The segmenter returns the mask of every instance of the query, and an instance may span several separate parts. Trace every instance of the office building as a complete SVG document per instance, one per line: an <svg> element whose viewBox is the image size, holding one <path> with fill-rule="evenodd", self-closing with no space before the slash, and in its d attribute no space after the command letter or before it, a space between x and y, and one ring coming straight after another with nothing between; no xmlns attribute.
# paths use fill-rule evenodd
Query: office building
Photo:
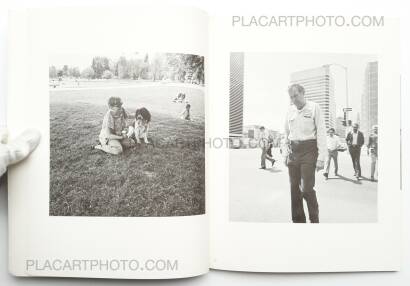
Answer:
<svg viewBox="0 0 410 286"><path fill-rule="evenodd" d="M323 66L321 67L304 70L292 73L291 76L291 84L298 84L302 85L305 89L305 99L315 102L320 106L325 122L326 128L336 128L336 108L334 92L334 82L332 77L330 73L329 66Z"/></svg>
<svg viewBox="0 0 410 286"><path fill-rule="evenodd" d="M244 84L244 53L240 52L230 53L230 71L229 104L229 137L232 138L242 137L243 131L243 106Z"/></svg>
<svg viewBox="0 0 410 286"><path fill-rule="evenodd" d="M377 125L378 121L378 62L377 61L373 62L369 62L365 69L365 74L364 85L361 104L360 124L360 128L363 133L365 137L366 142L371 131L372 125Z"/></svg>

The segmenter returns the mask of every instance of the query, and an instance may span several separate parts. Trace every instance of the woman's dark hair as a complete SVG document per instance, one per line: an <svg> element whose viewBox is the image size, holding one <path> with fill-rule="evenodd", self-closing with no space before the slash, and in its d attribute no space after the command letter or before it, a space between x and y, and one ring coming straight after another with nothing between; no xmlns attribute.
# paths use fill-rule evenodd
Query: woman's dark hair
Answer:
<svg viewBox="0 0 410 286"><path fill-rule="evenodd" d="M122 101L120 97L110 97L108 101L108 106L111 107L122 107L123 102Z"/></svg>

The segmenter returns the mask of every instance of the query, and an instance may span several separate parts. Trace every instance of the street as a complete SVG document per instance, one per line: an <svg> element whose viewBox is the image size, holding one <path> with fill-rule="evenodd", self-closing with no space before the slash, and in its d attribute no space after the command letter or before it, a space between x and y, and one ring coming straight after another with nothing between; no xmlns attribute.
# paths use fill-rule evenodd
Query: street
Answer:
<svg viewBox="0 0 410 286"><path fill-rule="evenodd" d="M272 169L270 161L266 161L267 170L259 169L261 150L257 149L230 149L230 185L229 190L230 210L230 220L241 222L271 222L282 223L291 222L291 202L289 180L287 167L283 163L283 158L277 147L272 150L273 156L277 161ZM328 181L324 178L323 171L316 173L316 182L315 186L319 205L319 217L321 223L362 223L377 222L377 182L370 181L370 158L366 153L366 148L363 148L361 157L362 177L360 182L353 176L354 172L351 159L348 151L339 152L339 177L334 176L333 161L331 164ZM306 203L304 203L306 217L308 218Z"/></svg>

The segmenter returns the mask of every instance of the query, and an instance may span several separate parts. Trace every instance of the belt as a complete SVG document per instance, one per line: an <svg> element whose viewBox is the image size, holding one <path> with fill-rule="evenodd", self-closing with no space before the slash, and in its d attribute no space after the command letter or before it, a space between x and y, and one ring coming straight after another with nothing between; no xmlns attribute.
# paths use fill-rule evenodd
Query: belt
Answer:
<svg viewBox="0 0 410 286"><path fill-rule="evenodd" d="M291 143L293 145L308 144L317 143L317 140L315 139L310 139L308 140L291 140L290 144Z"/></svg>

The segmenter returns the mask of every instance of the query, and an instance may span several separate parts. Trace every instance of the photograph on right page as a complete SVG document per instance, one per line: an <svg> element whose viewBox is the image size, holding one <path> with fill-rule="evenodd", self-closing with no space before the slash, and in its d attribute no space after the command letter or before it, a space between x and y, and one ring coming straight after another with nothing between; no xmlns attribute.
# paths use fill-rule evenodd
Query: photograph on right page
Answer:
<svg viewBox="0 0 410 286"><path fill-rule="evenodd" d="M378 219L377 194L378 184L378 55L364 54L307 53L232 52L230 56L229 121L229 216L231 222L314 223L376 223Z"/></svg>

